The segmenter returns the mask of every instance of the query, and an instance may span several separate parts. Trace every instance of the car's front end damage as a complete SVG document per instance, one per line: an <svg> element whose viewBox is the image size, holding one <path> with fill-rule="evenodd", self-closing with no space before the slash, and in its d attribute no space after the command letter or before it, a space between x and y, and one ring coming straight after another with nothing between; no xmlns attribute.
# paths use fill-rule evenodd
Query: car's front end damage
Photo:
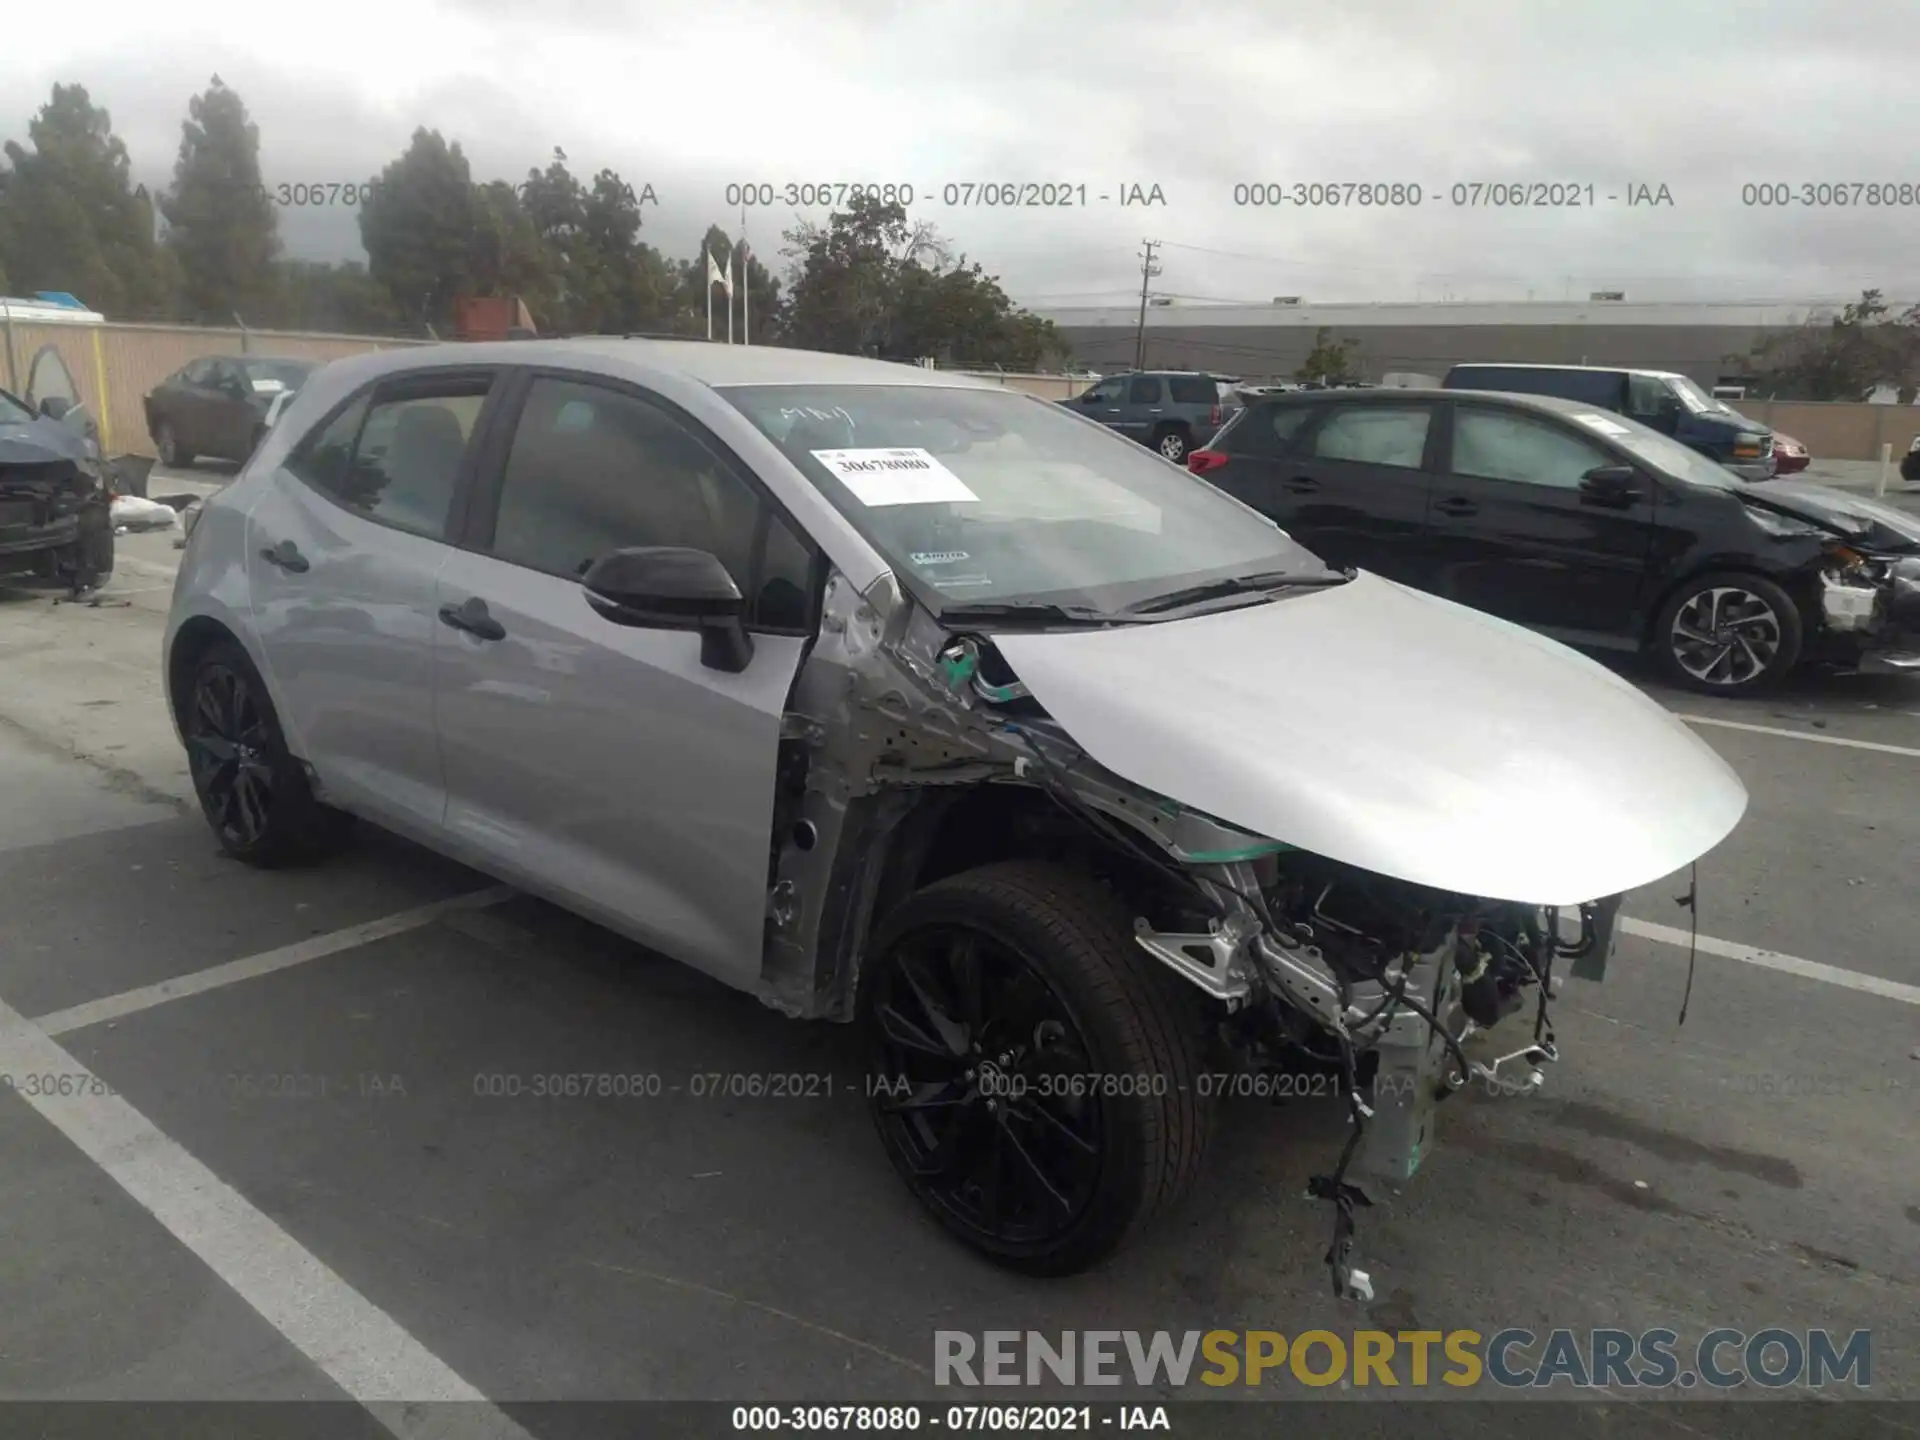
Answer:
<svg viewBox="0 0 1920 1440"><path fill-rule="evenodd" d="M1339 1214L1329 1265L1339 1294L1365 1298L1371 1283L1351 1255L1355 1209L1414 1176L1432 1146L1438 1106L1474 1081L1531 1089L1557 1054L1548 1006L1567 962L1583 978L1602 977L1622 891L1685 866L1728 832L1746 806L1744 789L1712 752L1624 683L1553 643L1367 576L1333 590L1190 620L1077 633L982 633L944 624L886 574L863 595L837 574L827 586L823 626L788 707L771 860L762 998L791 1014L850 1018L874 927L914 889L968 866L1016 855L1066 861L1094 875L1128 907L1136 945L1179 981L1226 1069L1335 1075L1351 1121L1348 1145L1311 1190ZM1408 711L1424 684L1451 673L1453 692L1428 696ZM1369 708L1399 683L1392 716Z"/></svg>
<svg viewBox="0 0 1920 1440"><path fill-rule="evenodd" d="M0 435L0 574L30 574L65 582L77 591L98 580L95 537L110 529L108 484L100 462L79 439L50 420L10 428L17 433Z"/></svg>
<svg viewBox="0 0 1920 1440"><path fill-rule="evenodd" d="M1889 505L1823 487L1789 482L1770 487L1764 498L1741 495L1751 515L1777 540L1813 547L1812 658L1831 664L1873 671L1913 672L1920 669L1920 519Z"/></svg>

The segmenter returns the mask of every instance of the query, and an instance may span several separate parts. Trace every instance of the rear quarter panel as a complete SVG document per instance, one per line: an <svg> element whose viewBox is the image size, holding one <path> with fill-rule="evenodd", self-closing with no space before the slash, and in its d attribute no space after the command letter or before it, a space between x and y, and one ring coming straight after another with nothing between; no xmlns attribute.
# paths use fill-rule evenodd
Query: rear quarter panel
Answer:
<svg viewBox="0 0 1920 1440"><path fill-rule="evenodd" d="M162 643L162 670L171 714L178 734L178 695L174 694L173 653L179 635L192 621L214 621L237 639L266 683L284 726L292 719L273 693L272 675L252 626L247 559L248 513L257 494L254 483L236 484L207 501L182 554ZM287 738L297 754L300 746L291 732Z"/></svg>

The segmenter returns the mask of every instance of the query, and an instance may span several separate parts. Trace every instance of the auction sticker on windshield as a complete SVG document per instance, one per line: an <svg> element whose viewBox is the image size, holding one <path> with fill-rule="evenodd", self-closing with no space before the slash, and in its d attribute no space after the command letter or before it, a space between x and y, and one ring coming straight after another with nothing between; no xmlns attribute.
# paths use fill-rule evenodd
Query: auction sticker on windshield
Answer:
<svg viewBox="0 0 1920 1440"><path fill-rule="evenodd" d="M1600 414L1584 413L1573 415L1573 419L1600 433L1612 436L1621 436L1631 434L1628 428Z"/></svg>
<svg viewBox="0 0 1920 1440"><path fill-rule="evenodd" d="M924 448L877 448L820 450L809 452L851 491L862 504L870 508L912 504L952 502L976 502L979 498L957 476Z"/></svg>

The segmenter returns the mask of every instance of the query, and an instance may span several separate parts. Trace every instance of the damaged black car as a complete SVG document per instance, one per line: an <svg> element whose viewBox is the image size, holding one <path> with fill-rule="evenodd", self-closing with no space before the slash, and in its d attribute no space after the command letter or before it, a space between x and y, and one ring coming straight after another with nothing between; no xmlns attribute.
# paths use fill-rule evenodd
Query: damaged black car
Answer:
<svg viewBox="0 0 1920 1440"><path fill-rule="evenodd" d="M114 566L114 537L111 519L111 485L97 445L56 418L36 412L18 398L0 389L0 577L28 576L60 582L76 592L99 586L111 576Z"/></svg>

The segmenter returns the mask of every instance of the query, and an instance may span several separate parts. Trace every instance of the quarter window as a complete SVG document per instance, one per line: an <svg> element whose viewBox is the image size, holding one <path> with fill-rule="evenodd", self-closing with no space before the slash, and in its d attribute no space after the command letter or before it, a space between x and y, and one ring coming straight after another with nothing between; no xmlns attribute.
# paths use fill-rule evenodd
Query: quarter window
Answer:
<svg viewBox="0 0 1920 1440"><path fill-rule="evenodd" d="M1577 488L1587 471L1613 462L1601 449L1550 424L1526 417L1489 411L1463 410L1456 415L1451 471L1457 474L1570 489Z"/></svg>
<svg viewBox="0 0 1920 1440"><path fill-rule="evenodd" d="M1339 408L1319 427L1312 440L1312 455L1317 458L1417 469L1422 463L1432 410L1427 407L1350 406Z"/></svg>
<svg viewBox="0 0 1920 1440"><path fill-rule="evenodd" d="M491 549L501 560L577 580L603 555L621 548L658 546L700 549L718 556L750 603L749 624L776 629L805 629L811 613L813 552L700 436L661 407L605 387L542 377L532 384L506 460Z"/></svg>

